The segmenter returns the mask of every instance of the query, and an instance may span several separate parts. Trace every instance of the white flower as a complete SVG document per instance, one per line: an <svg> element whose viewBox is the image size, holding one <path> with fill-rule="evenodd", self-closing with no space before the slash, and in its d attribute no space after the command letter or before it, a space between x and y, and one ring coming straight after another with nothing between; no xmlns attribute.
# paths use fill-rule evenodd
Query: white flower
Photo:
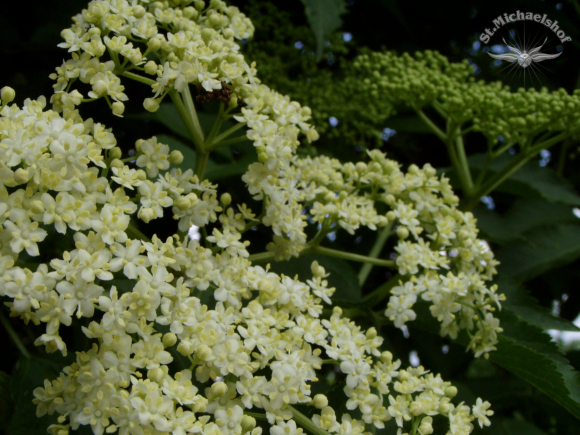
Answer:
<svg viewBox="0 0 580 435"><path fill-rule="evenodd" d="M17 254L24 250L31 256L39 256L39 249L37 243L42 241L47 237L47 232L43 229L39 227L39 222L32 222L26 217L23 219L18 219L16 223L15 223L10 220L6 220L3 225L10 234L11 238L10 243L10 247L13 252Z"/></svg>
<svg viewBox="0 0 580 435"><path fill-rule="evenodd" d="M488 401L483 402L481 398L477 398L476 403L472 409L473 416L477 419L479 424L482 429L484 425L488 427L491 423L488 417L493 415L495 413L489 409L491 405Z"/></svg>

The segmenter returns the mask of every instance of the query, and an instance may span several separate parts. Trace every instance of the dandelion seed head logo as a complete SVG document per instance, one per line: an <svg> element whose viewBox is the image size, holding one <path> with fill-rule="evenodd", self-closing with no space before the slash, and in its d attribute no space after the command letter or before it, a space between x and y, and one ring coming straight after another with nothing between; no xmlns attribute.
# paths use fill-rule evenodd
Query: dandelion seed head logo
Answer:
<svg viewBox="0 0 580 435"><path fill-rule="evenodd" d="M536 79L541 82L545 72L549 70L549 66L540 63L544 61L558 58L563 52L563 44L572 40L560 26L557 20L553 20L545 14L539 14L531 12L523 12L519 11L510 14L505 13L492 20L492 26L483 30L479 38L482 43L491 46L483 48L493 60L493 65L499 68L498 73L503 73L512 78L518 73L523 74L524 83L528 77L532 82Z"/></svg>

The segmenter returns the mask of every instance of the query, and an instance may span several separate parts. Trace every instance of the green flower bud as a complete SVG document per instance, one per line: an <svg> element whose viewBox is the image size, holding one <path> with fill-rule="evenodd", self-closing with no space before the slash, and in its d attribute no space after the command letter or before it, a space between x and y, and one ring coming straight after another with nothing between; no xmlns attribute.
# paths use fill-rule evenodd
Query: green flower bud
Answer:
<svg viewBox="0 0 580 435"><path fill-rule="evenodd" d="M154 51L154 52L159 50L161 46L161 41L157 38L152 38L147 42L147 46L149 51Z"/></svg>
<svg viewBox="0 0 580 435"><path fill-rule="evenodd" d="M244 434L251 431L255 428L256 424L256 420L253 417L245 415L242 419L241 423L242 433L243 434Z"/></svg>
<svg viewBox="0 0 580 435"><path fill-rule="evenodd" d="M146 110L150 112L156 112L159 108L159 100L151 98L146 98L143 105Z"/></svg>
<svg viewBox="0 0 580 435"><path fill-rule="evenodd" d="M173 150L175 151L172 151L169 157L169 162L176 165L180 164L183 162L184 158L183 154L178 150Z"/></svg>
<svg viewBox="0 0 580 435"><path fill-rule="evenodd" d="M177 340L177 336L173 333L167 333L163 336L162 340L164 347L167 348L172 346L176 344Z"/></svg>
<svg viewBox="0 0 580 435"><path fill-rule="evenodd" d="M231 203L232 199L230 194L226 192L226 193L223 194L220 199L222 204L227 207L230 203Z"/></svg>
<svg viewBox="0 0 580 435"><path fill-rule="evenodd" d="M3 87L0 91L0 96L3 105L7 104L13 101L15 97L15 92L13 88L6 86L7 87Z"/></svg>
<svg viewBox="0 0 580 435"><path fill-rule="evenodd" d="M323 394L319 394L315 395L312 401L313 406L314 406L318 409L322 409L328 406L328 398Z"/></svg>
<svg viewBox="0 0 580 435"><path fill-rule="evenodd" d="M125 108L125 106L122 102L118 101L115 101L111 106L113 114L117 116L121 116L124 112Z"/></svg>

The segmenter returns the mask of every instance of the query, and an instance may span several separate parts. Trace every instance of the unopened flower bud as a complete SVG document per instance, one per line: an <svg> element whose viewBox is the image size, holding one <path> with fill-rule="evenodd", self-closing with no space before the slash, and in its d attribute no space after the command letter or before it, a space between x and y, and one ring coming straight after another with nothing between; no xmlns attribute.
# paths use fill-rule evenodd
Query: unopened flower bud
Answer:
<svg viewBox="0 0 580 435"><path fill-rule="evenodd" d="M195 0L194 3L195 8L199 11L202 11L205 7L205 2L202 0Z"/></svg>
<svg viewBox="0 0 580 435"><path fill-rule="evenodd" d="M14 178L17 184L23 184L29 181L30 177L30 176L29 172L25 169L24 168L20 168L16 170L14 174Z"/></svg>
<svg viewBox="0 0 580 435"><path fill-rule="evenodd" d="M418 432L423 435L429 435L433 433L432 421L433 421L432 417L426 416L428 417L424 417L421 421L421 423L418 429Z"/></svg>
<svg viewBox="0 0 580 435"><path fill-rule="evenodd" d="M214 34L214 32L212 29L208 28L204 28L201 32L201 36L203 40L207 43L210 41Z"/></svg>
<svg viewBox="0 0 580 435"><path fill-rule="evenodd" d="M175 150L171 152L169 156L169 163L177 165L183 162L184 158L183 154L178 150Z"/></svg>
<svg viewBox="0 0 580 435"><path fill-rule="evenodd" d="M398 375L398 379L400 382L404 382L408 380L409 380L410 376L408 372L405 370L400 370Z"/></svg>
<svg viewBox="0 0 580 435"><path fill-rule="evenodd" d="M124 112L125 108L125 106L122 102L118 101L117 101L112 104L112 110L113 114L117 116L121 116Z"/></svg>
<svg viewBox="0 0 580 435"><path fill-rule="evenodd" d="M121 160L117 159L114 159L110 162L109 167L112 168L116 168L121 169L124 165L124 164Z"/></svg>
<svg viewBox="0 0 580 435"><path fill-rule="evenodd" d="M92 37L93 36L99 36L101 35L101 31L100 28L96 27L93 27L89 29L87 33L88 33L88 35Z"/></svg>
<svg viewBox="0 0 580 435"><path fill-rule="evenodd" d="M160 369L159 367L148 370L147 374L147 378L153 381L154 382L158 383L164 378L165 374L161 368Z"/></svg>
<svg viewBox="0 0 580 435"><path fill-rule="evenodd" d="M144 107L147 111L152 112L156 112L159 108L159 101L155 99L151 98L146 98L144 101Z"/></svg>
<svg viewBox="0 0 580 435"><path fill-rule="evenodd" d="M138 169L136 175L139 180L143 181L147 179L147 176L145 171L141 169Z"/></svg>
<svg viewBox="0 0 580 435"><path fill-rule="evenodd" d="M83 97L83 95L76 89L71 92L68 95L75 106L76 105L80 105L82 101Z"/></svg>
<svg viewBox="0 0 580 435"><path fill-rule="evenodd" d="M363 173L367 171L367 167L366 163L362 162L357 162L356 167L357 172L359 173Z"/></svg>
<svg viewBox="0 0 580 435"><path fill-rule="evenodd" d="M314 396L312 403L317 409L322 409L328 406L328 398L323 394L318 394Z"/></svg>
<svg viewBox="0 0 580 435"><path fill-rule="evenodd" d="M211 385L211 390L213 394L217 397L221 397L225 395L228 391L228 389L227 385L223 382L216 382Z"/></svg>
<svg viewBox="0 0 580 435"><path fill-rule="evenodd" d="M211 348L206 345L201 345L196 351L196 356L199 360L204 361L208 361L212 356L212 352Z"/></svg>
<svg viewBox="0 0 580 435"><path fill-rule="evenodd" d="M226 192L226 193L223 194L220 199L221 203L225 206L227 206L231 203L232 199L230 194Z"/></svg>
<svg viewBox="0 0 580 435"><path fill-rule="evenodd" d="M133 16L138 19L142 18L145 15L146 11L144 7L140 5L137 5L133 7Z"/></svg>
<svg viewBox="0 0 580 435"><path fill-rule="evenodd" d="M177 351L181 354L185 356L190 356L193 352L193 345L184 341L180 341L180 342L177 347Z"/></svg>
<svg viewBox="0 0 580 435"><path fill-rule="evenodd" d="M222 33L225 39L231 39L234 37L235 33L233 29L229 28L226 28L222 30Z"/></svg>
<svg viewBox="0 0 580 435"><path fill-rule="evenodd" d="M403 226L399 226L397 229L397 236L401 239L405 239L409 236L409 232L407 228Z"/></svg>
<svg viewBox="0 0 580 435"><path fill-rule="evenodd" d="M452 386L450 386L445 389L445 395L450 398L452 398L456 396L458 391L456 387Z"/></svg>
<svg viewBox="0 0 580 435"><path fill-rule="evenodd" d="M390 364L392 361L393 357L392 353L388 351L385 351L381 353L381 357L380 358L383 363Z"/></svg>
<svg viewBox="0 0 580 435"><path fill-rule="evenodd" d="M323 277L325 273L325 269L321 266L319 264L317 261L314 261L311 265L311 271L314 277Z"/></svg>
<svg viewBox="0 0 580 435"><path fill-rule="evenodd" d="M183 16L191 20L195 20L198 16L199 15L198 11L194 8L190 6L189 6L183 9Z"/></svg>
<svg viewBox="0 0 580 435"><path fill-rule="evenodd" d="M394 221L397 217L394 211L390 210L392 211L387 212L386 216L387 218L390 222Z"/></svg>
<svg viewBox="0 0 580 435"><path fill-rule="evenodd" d="M173 333L166 333L163 337L162 341L165 348L171 347L172 346L176 344L177 340L177 336Z"/></svg>
<svg viewBox="0 0 580 435"><path fill-rule="evenodd" d="M256 424L256 419L250 416L246 415L242 418L241 424L242 432L242 434L244 434L251 431L255 428Z"/></svg>
<svg viewBox="0 0 580 435"><path fill-rule="evenodd" d="M367 330L366 335L367 338L372 340L373 339L377 337L377 332L376 328L372 327Z"/></svg>
<svg viewBox="0 0 580 435"><path fill-rule="evenodd" d="M178 210L183 211L190 209L192 205L192 201L186 196L181 196L175 200L173 204Z"/></svg>
<svg viewBox="0 0 580 435"><path fill-rule="evenodd" d="M161 41L157 38L151 38L147 43L148 50L151 51L157 51L160 49L161 45Z"/></svg>
<svg viewBox="0 0 580 435"><path fill-rule="evenodd" d="M209 47L214 53L218 53L222 51L223 47L223 45L218 41L212 41L209 46Z"/></svg>
<svg viewBox="0 0 580 435"><path fill-rule="evenodd" d="M151 60L146 63L144 67L145 73L151 75L155 75L157 72L157 64L153 61Z"/></svg>
<svg viewBox="0 0 580 435"><path fill-rule="evenodd" d="M143 59L143 56L139 49L135 49L130 51L130 53L127 57L132 64L135 65L139 64Z"/></svg>
<svg viewBox="0 0 580 435"><path fill-rule="evenodd" d="M45 209L44 204L39 200L35 200L30 203L30 210L35 214L39 214L44 213Z"/></svg>
<svg viewBox="0 0 580 435"><path fill-rule="evenodd" d="M2 101L2 104L7 104L13 101L15 97L15 92L13 88L6 86L0 90L0 97Z"/></svg>
<svg viewBox="0 0 580 435"><path fill-rule="evenodd" d="M114 147L110 149L108 153L109 158L116 159L120 159L122 156L122 150L118 147Z"/></svg>

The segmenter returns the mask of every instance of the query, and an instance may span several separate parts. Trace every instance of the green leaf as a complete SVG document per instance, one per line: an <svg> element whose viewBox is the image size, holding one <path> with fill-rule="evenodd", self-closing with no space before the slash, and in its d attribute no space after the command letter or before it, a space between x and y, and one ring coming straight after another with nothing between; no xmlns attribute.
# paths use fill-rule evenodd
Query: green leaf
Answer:
<svg viewBox="0 0 580 435"><path fill-rule="evenodd" d="M531 160L495 189L498 191L509 193L519 197L530 198L540 198L552 203L558 202L573 205L580 205L580 196L569 181L560 177L555 171L549 167L540 167L537 161ZM508 154L503 154L493 161L485 178L488 179L499 171L515 157ZM486 158L486 154L477 154L472 156L468 159L470 167L473 169L473 174L476 179L478 171L483 168Z"/></svg>
<svg viewBox="0 0 580 435"><path fill-rule="evenodd" d="M554 343L550 341L551 337L536 327L520 321L512 313L505 312L501 313L501 325L505 332L500 335L496 351L490 353L490 360L500 365L534 386L572 413L576 418L580 420L580 374L573 369Z"/></svg>
<svg viewBox="0 0 580 435"><path fill-rule="evenodd" d="M510 419L504 419L500 421L494 420L492 424L495 432L498 435L548 435L544 432L531 423L524 420Z"/></svg>
<svg viewBox="0 0 580 435"><path fill-rule="evenodd" d="M206 169L205 177L211 181L215 181L244 174L247 170L249 165L257 160L256 155L249 154L244 156L238 161L231 163L218 165L214 164L210 166L209 163Z"/></svg>
<svg viewBox="0 0 580 435"><path fill-rule="evenodd" d="M15 404L15 408L11 421L11 435L46 435L46 431L49 425L56 423L56 414L50 416L46 415L40 418L36 418L36 406L32 403L33 395L32 393L35 388L43 386L44 380L56 378L68 363L72 356L67 359L58 354L40 356L32 356L29 360L23 357L18 361L16 369L12 377L12 384L11 388Z"/></svg>
<svg viewBox="0 0 580 435"><path fill-rule="evenodd" d="M477 220L477 227L480 231L480 238L500 243L504 243L518 238L519 233L514 233L512 226L507 223L505 218L498 213L479 203L472 211Z"/></svg>
<svg viewBox="0 0 580 435"><path fill-rule="evenodd" d="M305 13L308 19L311 28L315 36L317 45L316 60L318 62L322 59L323 47L329 35L340 27L342 23L340 16L346 12L346 4L345 0L301 0L305 7Z"/></svg>
<svg viewBox="0 0 580 435"><path fill-rule="evenodd" d="M544 393L553 400L572 413L575 418L580 419L580 374L574 370L548 334L544 333L540 328L518 319L516 315L508 310L502 310L497 316L504 331L498 335L499 342L496 350L489 353L489 360L506 369ZM410 325L429 333L436 334L439 329L436 321L430 314L426 303L419 303L415 305L418 319ZM469 337L462 331L456 341L466 347L469 343Z"/></svg>
<svg viewBox="0 0 580 435"><path fill-rule="evenodd" d="M182 121L177 111L172 103L162 103L157 111L152 113L150 112L146 112L129 116L138 119L149 119L160 123L164 125L174 133L185 139L190 140L190 136L185 125Z"/></svg>
<svg viewBox="0 0 580 435"><path fill-rule="evenodd" d="M496 257L501 263L498 269L500 276L521 281L528 280L545 272L555 267L567 264L580 257L580 225L558 225L551 227L541 227L526 233L526 242L518 242L505 245L496 251Z"/></svg>
<svg viewBox="0 0 580 435"><path fill-rule="evenodd" d="M287 261L277 262L271 263L271 269L275 272L284 274L291 277L298 275L302 281L312 278L311 265L313 261L318 261L319 264L325 268L326 272L331 274L327 278L329 287L336 287L332 300L339 300L351 303L361 303L362 290L356 273L346 261L341 259L312 254L307 254Z"/></svg>
<svg viewBox="0 0 580 435"><path fill-rule="evenodd" d="M495 211L487 209L484 205L478 205L473 212L478 221L477 226L482 231L482 236L490 240L503 244L509 241L525 238L525 232L541 226L550 226L558 224L569 224L580 223L580 221L573 213L572 206L564 204L554 204L546 201L535 199L518 199L507 212L502 216Z"/></svg>
<svg viewBox="0 0 580 435"><path fill-rule="evenodd" d="M506 309L512 312L520 319L530 324L538 327L544 330L551 329L566 331L580 331L578 327L568 320L555 316L546 308L542 306L532 297L527 292L523 286L518 283L505 279L498 281L499 291L505 294L507 299L502 304L502 309Z"/></svg>

